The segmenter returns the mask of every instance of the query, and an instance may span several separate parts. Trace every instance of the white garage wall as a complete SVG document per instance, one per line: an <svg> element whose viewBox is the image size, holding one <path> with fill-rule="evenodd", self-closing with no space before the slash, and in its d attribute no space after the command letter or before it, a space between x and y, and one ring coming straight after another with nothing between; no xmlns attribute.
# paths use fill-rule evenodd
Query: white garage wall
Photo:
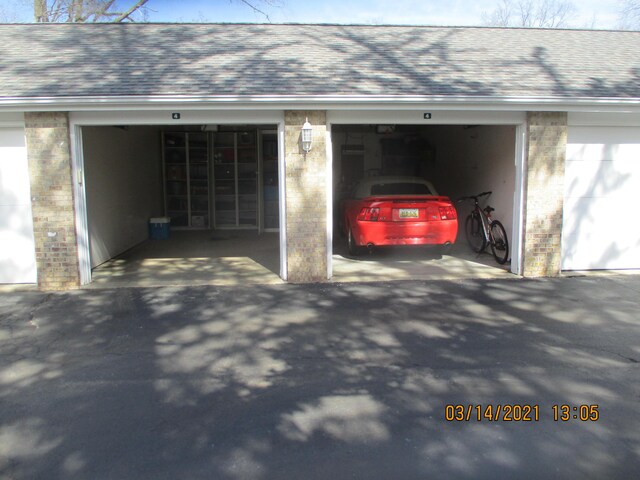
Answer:
<svg viewBox="0 0 640 480"><path fill-rule="evenodd" d="M140 243L148 238L148 224L149 218L163 215L161 160L159 130L154 127L129 127L125 129L114 127L82 127L87 207L92 268Z"/></svg>
<svg viewBox="0 0 640 480"><path fill-rule="evenodd" d="M565 188L562 247L562 270L614 269L640 268L640 223L628 214L636 211L640 189L640 127L604 126L569 126L567 156L565 166Z"/></svg>
<svg viewBox="0 0 640 480"><path fill-rule="evenodd" d="M513 210L516 169L515 165L516 133L516 126L480 126L471 127L457 126L438 126L433 134L436 151L436 160L433 172L433 181L441 191L453 199L490 190L494 193L489 198L485 197L482 206L488 204L495 208L494 217L502 222L511 241L513 237ZM466 202L458 206L460 218L464 220L473 206L471 202Z"/></svg>
<svg viewBox="0 0 640 480"><path fill-rule="evenodd" d="M24 128L0 128L0 283L35 283L37 279L33 225L30 196L30 185L24 132Z"/></svg>

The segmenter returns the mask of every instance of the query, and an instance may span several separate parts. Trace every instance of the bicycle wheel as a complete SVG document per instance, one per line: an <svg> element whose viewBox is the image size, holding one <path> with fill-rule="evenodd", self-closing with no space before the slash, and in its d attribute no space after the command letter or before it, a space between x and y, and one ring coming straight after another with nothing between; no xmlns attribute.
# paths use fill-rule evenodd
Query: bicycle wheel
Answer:
<svg viewBox="0 0 640 480"><path fill-rule="evenodd" d="M486 241L481 222L478 213L474 211L467 216L465 223L465 231L467 240L472 250L477 253L483 252L486 247Z"/></svg>
<svg viewBox="0 0 640 480"><path fill-rule="evenodd" d="M499 221L496 220L491 223L490 227L492 240L491 241L491 247L493 255L499 264L504 264L507 260L509 256L509 247L506 232L503 226Z"/></svg>

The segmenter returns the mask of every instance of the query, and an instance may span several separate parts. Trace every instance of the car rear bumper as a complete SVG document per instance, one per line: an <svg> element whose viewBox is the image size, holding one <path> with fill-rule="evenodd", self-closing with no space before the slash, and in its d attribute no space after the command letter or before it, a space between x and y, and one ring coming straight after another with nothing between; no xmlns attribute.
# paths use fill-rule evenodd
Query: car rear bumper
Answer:
<svg viewBox="0 0 640 480"><path fill-rule="evenodd" d="M353 233L356 244L362 246L368 245L379 246L404 245L441 245L449 243L455 243L458 229L458 220L445 220L443 221L417 222L385 222L357 221Z"/></svg>

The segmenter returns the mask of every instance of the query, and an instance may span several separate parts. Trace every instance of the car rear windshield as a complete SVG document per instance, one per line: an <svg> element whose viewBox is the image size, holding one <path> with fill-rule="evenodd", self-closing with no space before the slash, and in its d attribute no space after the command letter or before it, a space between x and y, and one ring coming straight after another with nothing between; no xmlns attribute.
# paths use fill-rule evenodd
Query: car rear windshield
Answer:
<svg viewBox="0 0 640 480"><path fill-rule="evenodd" d="M371 186L371 195L430 195L432 194L427 185L419 183L402 182L404 183L387 183L375 184Z"/></svg>

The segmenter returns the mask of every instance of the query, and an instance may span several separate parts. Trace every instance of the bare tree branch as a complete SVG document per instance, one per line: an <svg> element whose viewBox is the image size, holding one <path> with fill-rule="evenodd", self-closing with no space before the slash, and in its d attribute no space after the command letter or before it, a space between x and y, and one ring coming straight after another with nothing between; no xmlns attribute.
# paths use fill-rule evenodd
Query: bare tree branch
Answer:
<svg viewBox="0 0 640 480"><path fill-rule="evenodd" d="M145 7L149 0L129 0L121 3L131 4L129 9L121 11L114 11L117 6L116 0L32 0L34 7L34 18L36 23L71 22L77 23L106 21L113 22L135 21L133 15L140 12L144 21L147 11ZM228 0L231 1L238 1L251 9L256 13L264 17L268 22L272 21L265 7L279 7L283 5L283 0Z"/></svg>
<svg viewBox="0 0 640 480"><path fill-rule="evenodd" d="M115 0L110 0L105 3L100 7L99 8L94 15L94 17L93 21L95 22L100 18L106 15L108 10L112 7L115 2Z"/></svg>
<svg viewBox="0 0 640 480"><path fill-rule="evenodd" d="M271 18L266 12L256 6L259 3L263 3L269 6L276 7L280 7L282 4L282 2L278 0L256 0L252 1L246 0L238 0L250 8L255 12L265 17L268 22L271 22Z"/></svg>
<svg viewBox="0 0 640 480"><path fill-rule="evenodd" d="M112 10L116 5L116 0L54 0L50 1L44 0L34 0L34 15L36 23L49 22L58 22L62 21L76 23L107 21L114 22L133 21L132 15L137 12L142 10L148 0L143 0L135 1L131 7L125 11L117 12Z"/></svg>
<svg viewBox="0 0 640 480"><path fill-rule="evenodd" d="M625 0L622 4L620 14L619 27L623 29L629 29L633 30L640 29L640 0Z"/></svg>
<svg viewBox="0 0 640 480"><path fill-rule="evenodd" d="M572 15L575 13L576 9L572 2L565 0L502 0L502 2L495 10L488 14L483 12L483 20L486 25L505 27L526 27L549 28L562 28L568 26Z"/></svg>
<svg viewBox="0 0 640 480"><path fill-rule="evenodd" d="M122 14L113 21L117 23L121 22L129 18L133 13L141 8L146 4L148 0L139 0L136 4L131 7L128 11Z"/></svg>

